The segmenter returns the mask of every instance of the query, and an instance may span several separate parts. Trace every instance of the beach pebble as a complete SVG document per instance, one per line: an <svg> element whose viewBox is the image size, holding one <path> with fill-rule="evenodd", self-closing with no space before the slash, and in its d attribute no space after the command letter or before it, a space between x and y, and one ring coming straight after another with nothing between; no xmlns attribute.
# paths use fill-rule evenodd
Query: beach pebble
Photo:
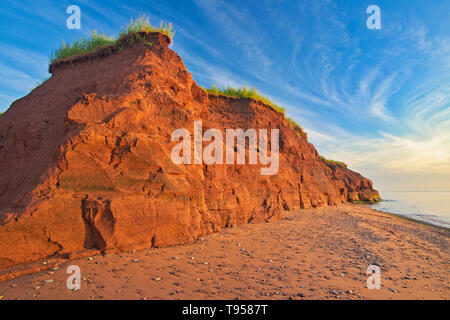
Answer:
<svg viewBox="0 0 450 320"><path fill-rule="evenodd" d="M153 278L154 281L160 281L161 279L161 277L156 277L158 278Z"/></svg>
<svg viewBox="0 0 450 320"><path fill-rule="evenodd" d="M52 283L55 281L52 279L47 279L43 281L46 283Z"/></svg>
<svg viewBox="0 0 450 320"><path fill-rule="evenodd" d="M135 259L131 261L134 262L136 263L139 262L139 259Z"/></svg>

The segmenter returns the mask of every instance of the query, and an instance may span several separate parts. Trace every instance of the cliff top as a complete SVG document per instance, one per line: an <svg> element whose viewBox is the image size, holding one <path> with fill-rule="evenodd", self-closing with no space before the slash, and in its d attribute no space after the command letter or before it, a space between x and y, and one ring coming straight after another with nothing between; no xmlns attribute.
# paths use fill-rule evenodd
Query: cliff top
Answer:
<svg viewBox="0 0 450 320"><path fill-rule="evenodd" d="M152 43L148 38L149 35L160 34L160 37L165 37L168 45L170 44L175 34L172 23L166 24L161 21L159 27L152 26L148 17L142 16L135 20L131 19L129 23L124 27L122 27L117 39L114 34L111 36L107 36L103 33L99 33L95 29L87 40L85 37L78 39L71 44L63 42L59 48L53 51L50 57L49 72L52 73L57 65L82 61L96 57L102 57L113 53L122 51L126 47L131 45L138 41L143 41L151 47Z"/></svg>

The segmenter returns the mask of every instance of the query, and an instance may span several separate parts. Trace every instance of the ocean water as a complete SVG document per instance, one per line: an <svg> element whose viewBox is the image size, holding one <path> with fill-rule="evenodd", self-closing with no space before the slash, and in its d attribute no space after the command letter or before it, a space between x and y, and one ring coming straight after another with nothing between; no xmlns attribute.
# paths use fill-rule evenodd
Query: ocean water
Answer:
<svg viewBox="0 0 450 320"><path fill-rule="evenodd" d="M413 219L430 223L448 228L450 228L450 191L435 192L417 191L412 192L390 191L380 192L381 197L384 201L372 205L373 209L405 216Z"/></svg>

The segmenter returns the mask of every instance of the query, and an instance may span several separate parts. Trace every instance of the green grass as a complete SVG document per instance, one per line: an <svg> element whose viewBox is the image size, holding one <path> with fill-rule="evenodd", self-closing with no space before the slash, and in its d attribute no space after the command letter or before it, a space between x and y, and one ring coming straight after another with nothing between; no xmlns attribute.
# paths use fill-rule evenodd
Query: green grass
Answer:
<svg viewBox="0 0 450 320"><path fill-rule="evenodd" d="M334 165L339 166L343 168L347 168L347 164L344 163L344 162L332 160L326 159L325 157L321 156L320 155L321 161L322 159L325 163Z"/></svg>
<svg viewBox="0 0 450 320"><path fill-rule="evenodd" d="M299 129L303 132L304 132L302 127L294 120L290 118L286 117L287 120L289 124L293 127L297 129Z"/></svg>
<svg viewBox="0 0 450 320"><path fill-rule="evenodd" d="M206 92L218 95L222 95L231 97L244 98L249 98L254 99L263 103L271 107L275 110L283 114L287 121L290 126L301 136L306 136L306 134L301 126L296 122L285 115L285 109L282 107L276 104L267 97L260 94L256 88L249 88L246 86L239 88L234 88L229 86L225 88L218 88L217 86L213 86L210 88L206 88L202 87Z"/></svg>
<svg viewBox="0 0 450 320"><path fill-rule="evenodd" d="M52 52L50 59L50 64L57 60L71 57L77 55L91 52L100 47L114 45L122 38L130 34L141 32L151 33L154 32L160 32L167 35L172 39L175 34L172 23L164 24L162 20L159 27L152 26L148 17L144 15L135 20L131 19L124 29L122 26L118 39L114 35L110 36L107 36L103 33L98 33L97 29L91 33L89 38L87 39L83 37L76 40L71 44L63 42L60 47Z"/></svg>
<svg viewBox="0 0 450 320"><path fill-rule="evenodd" d="M232 97L245 98L251 98L270 106L274 109L284 114L285 112L284 108L279 106L273 102L268 98L262 95L258 92L256 88L249 88L246 86L239 88L234 88L229 86L225 88L219 88L214 86L209 89L203 88L206 92L218 95L223 95Z"/></svg>
<svg viewBox="0 0 450 320"><path fill-rule="evenodd" d="M135 20L131 19L129 23L125 27L124 29L122 28L119 34L119 39L122 37L132 33L143 32L151 33L154 32L158 32L168 35L172 40L175 35L175 31L173 27L172 23L166 24L161 21L159 27L155 27L150 24L149 18L144 15L140 17Z"/></svg>
<svg viewBox="0 0 450 320"><path fill-rule="evenodd" d="M5 112L0 112L0 116L2 116L4 113Z"/></svg>
<svg viewBox="0 0 450 320"><path fill-rule="evenodd" d="M81 54L87 53L93 51L97 48L103 46L112 45L116 43L114 36L108 37L102 33L98 33L95 29L91 34L89 39L83 38L75 40L72 44L62 43L59 49L55 50L52 54L50 59L52 63L57 60L62 59Z"/></svg>

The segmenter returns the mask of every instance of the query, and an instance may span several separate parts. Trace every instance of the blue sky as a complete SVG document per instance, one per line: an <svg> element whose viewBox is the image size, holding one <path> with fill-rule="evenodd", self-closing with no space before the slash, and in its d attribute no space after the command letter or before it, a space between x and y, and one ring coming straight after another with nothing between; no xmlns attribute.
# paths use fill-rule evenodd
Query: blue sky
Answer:
<svg viewBox="0 0 450 320"><path fill-rule="evenodd" d="M286 109L289 116L301 124L320 153L328 158L345 161L351 168L371 178L380 190L450 190L450 27L450 1L425 0L355 1L270 1L258 0L234 1L210 0L176 1L60 1L25 1L3 4L0 9L0 111L5 110L15 100L27 94L36 84L49 76L47 72L49 53L62 42L88 35L94 29L115 35L130 18L146 13L156 25L163 19L174 24L176 32L172 48L181 56L199 86L253 86ZM81 8L81 30L69 30L66 26L66 8L73 3ZM369 30L366 25L368 5L377 4L381 10L382 30Z"/></svg>

